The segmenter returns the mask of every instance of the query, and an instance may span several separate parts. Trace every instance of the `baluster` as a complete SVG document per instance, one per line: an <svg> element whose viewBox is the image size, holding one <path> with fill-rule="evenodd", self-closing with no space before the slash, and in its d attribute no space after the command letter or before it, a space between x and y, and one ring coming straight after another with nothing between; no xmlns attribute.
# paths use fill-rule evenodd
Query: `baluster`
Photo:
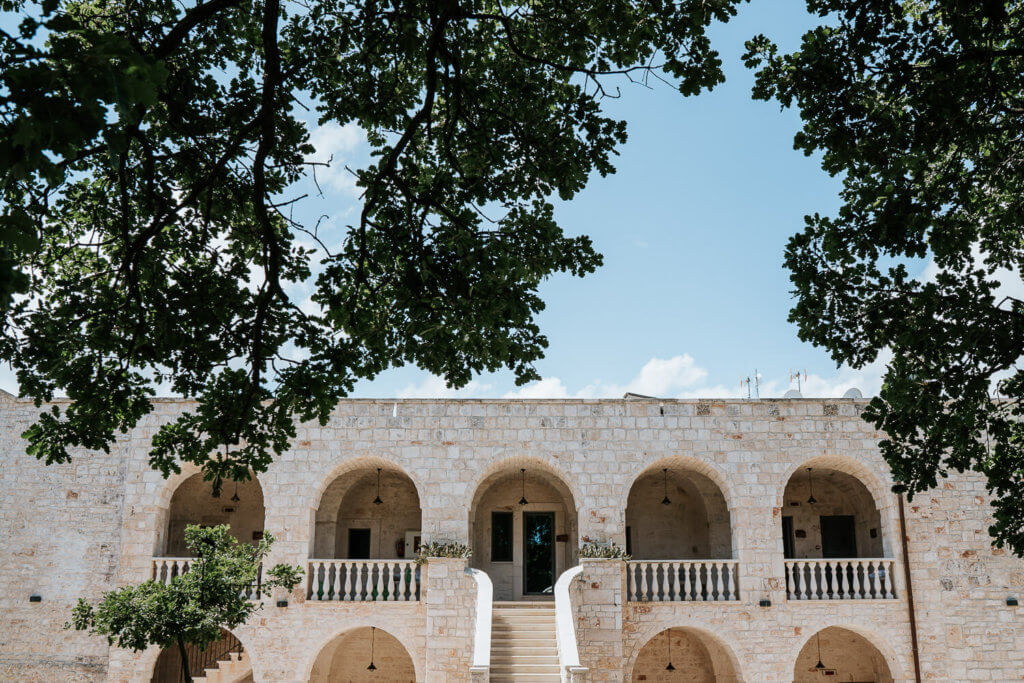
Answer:
<svg viewBox="0 0 1024 683"><path fill-rule="evenodd" d="M638 563L638 565L641 569L641 584L640 588L641 600L649 600L648 591L647 573L648 563Z"/></svg>
<svg viewBox="0 0 1024 683"><path fill-rule="evenodd" d="M847 562L841 560L836 562L836 575L835 579L836 583L836 595L837 599L848 599L848 592L845 584L845 580L847 571Z"/></svg>
<svg viewBox="0 0 1024 683"><path fill-rule="evenodd" d="M665 563L654 564L652 571L652 578L655 585L653 599L660 601L665 601L667 590L666 586L667 580L667 573Z"/></svg>
<svg viewBox="0 0 1024 683"><path fill-rule="evenodd" d="M810 563L811 571L809 582L811 585L811 599L819 599L819 583L823 583L822 578L820 575L822 571L822 563L818 561Z"/></svg>
<svg viewBox="0 0 1024 683"><path fill-rule="evenodd" d="M691 600L691 588L690 567L690 563L684 562L681 565L681 569L683 573L684 585L684 590L683 599L687 601Z"/></svg>
<svg viewBox="0 0 1024 683"><path fill-rule="evenodd" d="M314 586L316 585L315 574L315 563L311 562L307 563L306 584L306 596L307 600L316 600Z"/></svg>
<svg viewBox="0 0 1024 683"><path fill-rule="evenodd" d="M680 595L679 574L679 563L671 563L672 571L672 600L680 600L685 598Z"/></svg>
<svg viewBox="0 0 1024 683"><path fill-rule="evenodd" d="M344 601L350 601L353 589L353 578L352 563L342 561L337 563L338 573L344 572L344 578L339 578L340 588L340 592L338 599Z"/></svg>
<svg viewBox="0 0 1024 683"><path fill-rule="evenodd" d="M362 594L362 582L361 578L362 570L362 562L354 562L349 564L349 571L354 572L354 576L353 580L354 584L354 588L352 596L352 600L356 601L360 601L363 599Z"/></svg>
<svg viewBox="0 0 1024 683"><path fill-rule="evenodd" d="M806 599L803 589L803 562L792 562L792 568L794 587L794 598L798 600Z"/></svg>
<svg viewBox="0 0 1024 683"><path fill-rule="evenodd" d="M388 594L388 600L393 601L397 600L397 586L394 577L394 569L399 565L396 563L389 563L385 563L387 574L387 581L386 586Z"/></svg>
<svg viewBox="0 0 1024 683"><path fill-rule="evenodd" d="M637 582L636 578L637 564L636 562L627 562L627 569L628 591L628 601L636 601L636 592Z"/></svg>
<svg viewBox="0 0 1024 683"><path fill-rule="evenodd" d="M409 565L410 570L409 593L409 601L417 601L417 572L418 568L414 562Z"/></svg>
<svg viewBox="0 0 1024 683"><path fill-rule="evenodd" d="M729 570L730 568L728 564L723 561L720 565L720 573L722 573L723 579L723 600L729 600L733 599L731 586L730 582L731 578Z"/></svg>
<svg viewBox="0 0 1024 683"><path fill-rule="evenodd" d="M405 578L408 565L405 563L396 563L398 570L398 584L395 599L397 600L406 601L406 578Z"/></svg>
<svg viewBox="0 0 1024 683"><path fill-rule="evenodd" d="M864 587L864 563L860 560L855 560L852 562L853 572L852 581L854 582L853 599L860 599L864 596L862 594Z"/></svg>
<svg viewBox="0 0 1024 683"><path fill-rule="evenodd" d="M880 563L872 561L868 562L870 578L870 589L871 591L870 598L876 598L880 596L878 589L878 578L877 576Z"/></svg>
<svg viewBox="0 0 1024 683"><path fill-rule="evenodd" d="M377 600L383 600L383 580L381 564L378 562L370 562L369 576L373 576L373 595L368 599Z"/></svg>
<svg viewBox="0 0 1024 683"><path fill-rule="evenodd" d="M894 586L894 578L893 574L894 568L894 562L890 561L885 561L885 572L883 581L884 597L887 599L892 599L895 597Z"/></svg>

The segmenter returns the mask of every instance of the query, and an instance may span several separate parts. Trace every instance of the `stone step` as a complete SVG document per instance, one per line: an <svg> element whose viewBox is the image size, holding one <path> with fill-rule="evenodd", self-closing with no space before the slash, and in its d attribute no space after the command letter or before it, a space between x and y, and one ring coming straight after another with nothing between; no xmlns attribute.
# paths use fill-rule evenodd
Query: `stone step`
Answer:
<svg viewBox="0 0 1024 683"><path fill-rule="evenodd" d="M547 674L559 675L559 668L557 664L524 664L502 665L492 665L491 670L492 676L499 676L505 674Z"/></svg>
<svg viewBox="0 0 1024 683"><path fill-rule="evenodd" d="M535 648L553 648L557 651L557 646L553 644L555 640L548 638L535 638L527 637L500 639L492 637L492 651L503 650L518 650L522 648L530 649Z"/></svg>
<svg viewBox="0 0 1024 683"><path fill-rule="evenodd" d="M535 654L517 653L515 655L509 656L494 656L492 653L491 664L492 667L503 667L513 665L531 665L558 666L557 655L543 654L539 655Z"/></svg>
<svg viewBox="0 0 1024 683"><path fill-rule="evenodd" d="M513 683L521 681L529 683L560 683L561 679L559 674L499 674L491 673L489 679L493 683Z"/></svg>

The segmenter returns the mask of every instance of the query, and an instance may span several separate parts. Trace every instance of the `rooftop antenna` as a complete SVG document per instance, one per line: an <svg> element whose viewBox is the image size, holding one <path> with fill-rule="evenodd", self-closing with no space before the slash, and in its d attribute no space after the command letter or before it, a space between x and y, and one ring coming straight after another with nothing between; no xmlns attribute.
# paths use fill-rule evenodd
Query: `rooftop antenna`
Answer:
<svg viewBox="0 0 1024 683"><path fill-rule="evenodd" d="M755 385L755 396L758 400L760 398L759 393L759 389L760 381L762 377L755 367L754 379Z"/></svg>
<svg viewBox="0 0 1024 683"><path fill-rule="evenodd" d="M789 377L791 384L794 380L797 385L797 391L802 392L802 381L807 381L807 377L806 368L802 372L802 379L800 370L795 370L790 372L790 377Z"/></svg>
<svg viewBox="0 0 1024 683"><path fill-rule="evenodd" d="M747 394L747 399L751 399L751 380L749 376L745 377L746 378L741 377L740 382L741 390L745 385Z"/></svg>

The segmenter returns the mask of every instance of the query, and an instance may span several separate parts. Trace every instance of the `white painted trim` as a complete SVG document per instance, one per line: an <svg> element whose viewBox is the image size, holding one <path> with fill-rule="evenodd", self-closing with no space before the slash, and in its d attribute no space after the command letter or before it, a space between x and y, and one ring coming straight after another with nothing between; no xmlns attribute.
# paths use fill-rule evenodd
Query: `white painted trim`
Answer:
<svg viewBox="0 0 1024 683"><path fill-rule="evenodd" d="M477 584L476 616L473 657L471 669L478 671L484 670L489 671L491 648L491 638L493 595L493 585L487 574L482 570L471 568L465 569L473 578Z"/></svg>
<svg viewBox="0 0 1024 683"><path fill-rule="evenodd" d="M584 570L581 564L564 571L557 580L554 591L555 599L557 648L560 672L562 681L570 681L586 671L580 664L574 625L574 618L569 589L571 582Z"/></svg>

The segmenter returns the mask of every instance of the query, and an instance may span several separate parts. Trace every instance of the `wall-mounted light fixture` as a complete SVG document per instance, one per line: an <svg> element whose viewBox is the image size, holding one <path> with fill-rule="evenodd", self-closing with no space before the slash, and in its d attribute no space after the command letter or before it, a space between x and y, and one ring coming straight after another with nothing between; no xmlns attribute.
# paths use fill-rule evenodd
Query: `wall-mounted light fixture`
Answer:
<svg viewBox="0 0 1024 683"><path fill-rule="evenodd" d="M32 594L29 598L29 602L37 603L42 601L42 596L38 594Z"/></svg>
<svg viewBox="0 0 1024 683"><path fill-rule="evenodd" d="M1015 607L1019 605L1018 598L1014 597L1008 597L1006 600L1006 605L1009 606Z"/></svg>
<svg viewBox="0 0 1024 683"><path fill-rule="evenodd" d="M770 607L772 603L769 599L763 598L759 600L759 606L765 608Z"/></svg>

